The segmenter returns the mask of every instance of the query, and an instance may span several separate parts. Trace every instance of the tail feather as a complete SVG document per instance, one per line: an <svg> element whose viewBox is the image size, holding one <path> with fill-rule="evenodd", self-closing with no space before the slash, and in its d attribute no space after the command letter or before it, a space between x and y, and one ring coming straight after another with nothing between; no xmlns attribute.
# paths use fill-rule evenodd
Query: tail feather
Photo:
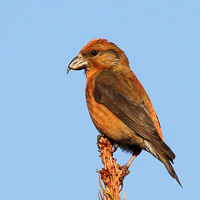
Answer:
<svg viewBox="0 0 200 200"><path fill-rule="evenodd" d="M176 179L176 180L182 188L182 184L181 184L177 175L172 165L169 160L169 159L165 154L161 152L161 153L158 154L158 156L159 160L163 163L171 176Z"/></svg>
<svg viewBox="0 0 200 200"><path fill-rule="evenodd" d="M164 164L169 173L172 177L176 179L176 180L179 184L182 188L182 186L176 173L171 163L172 162L173 164L173 160L166 155L166 153L165 153L157 147L151 144L151 148L148 148L148 151L151 153Z"/></svg>

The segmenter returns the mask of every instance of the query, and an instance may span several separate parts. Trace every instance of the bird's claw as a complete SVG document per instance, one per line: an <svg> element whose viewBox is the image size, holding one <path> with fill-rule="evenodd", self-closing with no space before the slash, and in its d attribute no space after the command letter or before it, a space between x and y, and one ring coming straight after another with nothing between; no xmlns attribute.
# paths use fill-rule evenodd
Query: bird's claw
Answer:
<svg viewBox="0 0 200 200"><path fill-rule="evenodd" d="M116 151L117 151L118 147L119 147L117 143L114 143L113 146L112 154L113 153Z"/></svg>
<svg viewBox="0 0 200 200"><path fill-rule="evenodd" d="M126 177L130 172L129 167L125 164L123 167L124 173Z"/></svg>
<svg viewBox="0 0 200 200"><path fill-rule="evenodd" d="M125 164L126 165L122 166L122 171L123 169L122 176L120 178L122 181L130 172L129 168L128 170L129 167Z"/></svg>
<svg viewBox="0 0 200 200"><path fill-rule="evenodd" d="M97 143L101 142L100 141L101 136L102 137L106 137L105 136L104 134L99 134L97 137Z"/></svg>

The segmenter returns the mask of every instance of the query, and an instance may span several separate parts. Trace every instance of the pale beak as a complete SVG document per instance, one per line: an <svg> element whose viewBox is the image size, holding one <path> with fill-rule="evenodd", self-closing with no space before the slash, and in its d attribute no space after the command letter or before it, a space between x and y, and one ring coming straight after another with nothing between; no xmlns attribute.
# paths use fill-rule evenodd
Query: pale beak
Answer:
<svg viewBox="0 0 200 200"><path fill-rule="evenodd" d="M88 62L85 58L81 57L77 57L79 56L76 57L72 60L68 66L67 71L67 75L71 69L76 70L86 69L88 66Z"/></svg>

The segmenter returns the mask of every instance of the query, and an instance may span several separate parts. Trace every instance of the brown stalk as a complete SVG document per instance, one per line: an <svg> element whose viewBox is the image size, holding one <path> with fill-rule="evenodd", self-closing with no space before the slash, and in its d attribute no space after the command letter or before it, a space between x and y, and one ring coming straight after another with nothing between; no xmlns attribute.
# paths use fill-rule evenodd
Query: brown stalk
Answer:
<svg viewBox="0 0 200 200"><path fill-rule="evenodd" d="M99 135L101 136L98 139L98 143L97 143L99 150L101 159L104 166L100 171L96 171L99 173L99 185L100 183L99 189L99 193L98 195L99 199L104 200L120 200L120 193L122 190L124 177L128 174L125 168L116 163L116 159L113 158L113 154L114 150L113 149L113 145L109 140L109 139L104 136ZM101 183L101 179L102 180L105 186L105 190L103 187ZM124 198L125 200L125 195Z"/></svg>

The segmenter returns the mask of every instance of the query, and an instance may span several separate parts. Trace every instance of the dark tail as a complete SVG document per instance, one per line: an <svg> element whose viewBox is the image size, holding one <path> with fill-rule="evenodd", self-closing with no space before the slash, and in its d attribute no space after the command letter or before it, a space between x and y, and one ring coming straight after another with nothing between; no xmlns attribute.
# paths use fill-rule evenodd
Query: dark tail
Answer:
<svg viewBox="0 0 200 200"><path fill-rule="evenodd" d="M176 179L176 180L179 184L182 188L182 186L176 173L170 161L171 160L172 162L172 159L171 158L167 158L169 157L161 150L157 147L156 147L153 145L151 145L153 149L153 153L151 150L152 150L151 148L150 152L163 163L171 176Z"/></svg>

